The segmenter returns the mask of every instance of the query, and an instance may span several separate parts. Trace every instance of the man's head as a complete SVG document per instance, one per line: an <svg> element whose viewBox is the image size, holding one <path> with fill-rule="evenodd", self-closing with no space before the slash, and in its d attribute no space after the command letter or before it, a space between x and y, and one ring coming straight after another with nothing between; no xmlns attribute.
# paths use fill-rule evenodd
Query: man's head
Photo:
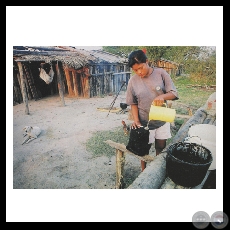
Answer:
<svg viewBox="0 0 230 230"><path fill-rule="evenodd" d="M142 50L138 50L131 52L128 57L128 66L132 68L133 65L135 64L146 63L147 59L146 55L145 54Z"/></svg>
<svg viewBox="0 0 230 230"><path fill-rule="evenodd" d="M141 77L145 77L148 73L149 71L149 67L147 58L145 54L142 50L139 50L131 52L128 58L128 66L132 68L132 69L137 75Z"/></svg>

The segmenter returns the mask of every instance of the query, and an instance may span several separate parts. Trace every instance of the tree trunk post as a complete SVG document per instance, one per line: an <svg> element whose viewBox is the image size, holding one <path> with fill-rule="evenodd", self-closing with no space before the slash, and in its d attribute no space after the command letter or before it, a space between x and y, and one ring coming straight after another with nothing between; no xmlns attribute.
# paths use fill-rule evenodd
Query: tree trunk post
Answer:
<svg viewBox="0 0 230 230"><path fill-rule="evenodd" d="M19 71L20 75L21 88L22 92L23 100L25 107L25 114L27 115L29 114L28 99L26 90L25 79L23 71L23 67L21 62L18 62Z"/></svg>
<svg viewBox="0 0 230 230"><path fill-rule="evenodd" d="M123 175L125 160L124 152L118 149L116 149L116 189L119 189L123 188Z"/></svg>
<svg viewBox="0 0 230 230"><path fill-rule="evenodd" d="M64 95L63 84L61 78L60 69L59 71L58 60L56 66L57 77L58 87L59 93L61 100L62 107L63 106L65 106Z"/></svg>

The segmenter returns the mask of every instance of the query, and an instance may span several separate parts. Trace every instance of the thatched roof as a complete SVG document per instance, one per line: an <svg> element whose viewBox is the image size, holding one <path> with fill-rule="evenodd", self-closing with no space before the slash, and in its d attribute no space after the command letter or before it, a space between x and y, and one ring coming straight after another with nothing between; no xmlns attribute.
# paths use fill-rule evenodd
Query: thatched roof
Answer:
<svg viewBox="0 0 230 230"><path fill-rule="evenodd" d="M19 62L28 61L43 61L47 63L50 63L54 61L59 61L73 68L78 69L84 66L94 65L102 63L107 64L111 64L126 63L127 61L126 59L113 54L108 53L101 50L90 50L90 51L82 49L76 49L75 47L63 46L13 46L13 56L15 61L21 61Z"/></svg>

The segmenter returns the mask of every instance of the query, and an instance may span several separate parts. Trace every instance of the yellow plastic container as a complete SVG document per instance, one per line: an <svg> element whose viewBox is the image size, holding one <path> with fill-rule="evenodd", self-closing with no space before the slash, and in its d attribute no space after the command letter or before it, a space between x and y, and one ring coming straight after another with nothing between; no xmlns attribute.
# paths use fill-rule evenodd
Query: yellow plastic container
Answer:
<svg viewBox="0 0 230 230"><path fill-rule="evenodd" d="M173 122L175 118L176 114L176 110L174 109L169 108L165 107L151 105L150 111L149 114L149 120L159 120L167 122Z"/></svg>

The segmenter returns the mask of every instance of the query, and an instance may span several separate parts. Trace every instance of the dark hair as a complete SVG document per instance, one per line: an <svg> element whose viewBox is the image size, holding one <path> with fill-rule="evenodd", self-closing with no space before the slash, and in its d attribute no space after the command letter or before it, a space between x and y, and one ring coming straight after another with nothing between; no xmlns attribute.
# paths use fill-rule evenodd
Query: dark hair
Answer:
<svg viewBox="0 0 230 230"><path fill-rule="evenodd" d="M131 52L128 57L128 66L132 68L133 65L137 63L138 64L142 63L146 63L147 57L143 51L141 50L137 50L132 52Z"/></svg>

